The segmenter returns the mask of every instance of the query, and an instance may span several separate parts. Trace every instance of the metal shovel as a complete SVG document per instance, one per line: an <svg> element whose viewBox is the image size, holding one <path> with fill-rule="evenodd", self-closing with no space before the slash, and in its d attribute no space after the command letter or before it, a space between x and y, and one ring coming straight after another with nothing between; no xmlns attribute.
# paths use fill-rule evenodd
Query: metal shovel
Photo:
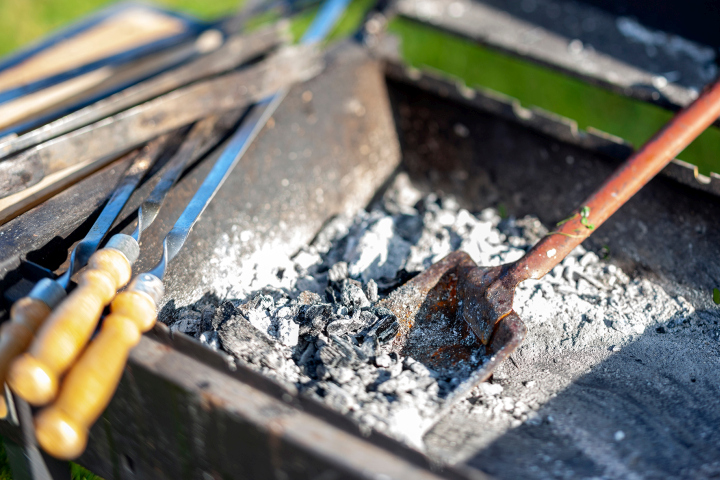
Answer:
<svg viewBox="0 0 720 480"><path fill-rule="evenodd" d="M444 405L446 409L491 375L494 369L518 347L525 337L527 327L512 309L516 285L525 280L541 278L563 259L720 116L720 81L716 81L688 107L680 112L662 129L620 167L567 219L557 225L557 229L549 233L516 262L494 267L479 267L465 252L455 251L392 293L383 303L397 316L401 326L393 344L394 351L414 358L443 375L453 378L464 378L445 399Z"/></svg>

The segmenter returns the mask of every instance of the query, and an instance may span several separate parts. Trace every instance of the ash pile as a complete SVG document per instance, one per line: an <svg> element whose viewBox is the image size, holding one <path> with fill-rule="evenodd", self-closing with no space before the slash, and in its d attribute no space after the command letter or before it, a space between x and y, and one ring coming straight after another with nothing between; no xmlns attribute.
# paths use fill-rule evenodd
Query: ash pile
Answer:
<svg viewBox="0 0 720 480"><path fill-rule="evenodd" d="M431 367L403 354L393 343L400 326L397 318L379 302L399 286L454 250L464 250L480 265L493 266L517 260L548 231L535 217L502 219L494 208L470 213L451 197L419 193L401 173L380 202L368 211L362 211L354 217L339 217L329 222L310 245L291 258L257 258L244 262L235 272L228 268L224 281L235 290L208 293L200 302L174 312L171 329L193 335L211 348L228 353L240 362L351 417L364 431L377 430L423 450L423 436L438 419L446 397L484 361L480 355L446 368ZM615 345L630 340L651 324L671 324L673 318L686 315L693 308L681 298L673 299L647 280L632 280L618 268L579 247L542 280L523 282L518 291L514 308L533 330L540 323L553 330L567 331L575 323L583 323L573 342L591 339L606 341L604 330L612 330ZM500 412L514 424L530 419L540 403L529 401L515 412ZM491 401L477 407L498 410Z"/></svg>

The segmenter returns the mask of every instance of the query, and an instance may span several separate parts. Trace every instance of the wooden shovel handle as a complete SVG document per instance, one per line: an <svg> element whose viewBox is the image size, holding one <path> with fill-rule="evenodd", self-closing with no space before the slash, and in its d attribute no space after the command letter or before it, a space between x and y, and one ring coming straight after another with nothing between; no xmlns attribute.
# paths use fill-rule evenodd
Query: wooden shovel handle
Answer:
<svg viewBox="0 0 720 480"><path fill-rule="evenodd" d="M38 329L49 315L51 311L50 307L41 300L29 297L23 297L12 305L9 319L0 328L0 387L5 383L11 362L19 355L26 351ZM0 396L0 417L4 419L7 415L7 407L4 396Z"/></svg>
<svg viewBox="0 0 720 480"><path fill-rule="evenodd" d="M108 404L117 387L130 351L139 341L142 333L151 329L156 320L156 305L152 298L145 293L130 290L119 294L112 302L112 313L104 319L101 330L68 373L62 384L58 398L54 403L41 411L35 421L37 439L42 448L56 458L69 460L78 457L84 450L87 442L88 430Z"/></svg>
<svg viewBox="0 0 720 480"><path fill-rule="evenodd" d="M521 259L509 268L508 273L516 284L528 278L539 279L566 257L571 251L588 237L616 211L720 116L720 80L706 90L689 106L680 112L662 129L657 133L606 180L601 187L586 200L572 215L547 236L542 239Z"/></svg>
<svg viewBox="0 0 720 480"><path fill-rule="evenodd" d="M90 258L87 269L81 273L78 287L57 307L41 328L29 351L15 360L11 366L7 382L17 395L33 405L38 406L46 404L55 398L57 391L59 378L73 363L87 343L96 327L103 309L112 300L118 289L129 281L131 274L131 264L123 254L117 250L107 248L96 251Z"/></svg>

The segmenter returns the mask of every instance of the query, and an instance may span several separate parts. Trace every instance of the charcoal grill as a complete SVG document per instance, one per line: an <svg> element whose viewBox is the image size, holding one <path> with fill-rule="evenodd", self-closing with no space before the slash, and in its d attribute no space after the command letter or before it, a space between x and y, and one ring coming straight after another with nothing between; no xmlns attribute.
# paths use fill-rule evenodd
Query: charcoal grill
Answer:
<svg viewBox="0 0 720 480"><path fill-rule="evenodd" d="M207 269L215 242L235 225L255 233L257 242L246 245L245 256L266 244L290 254L308 241L332 215L353 212L368 204L397 170L405 170L417 184L456 195L471 208L502 204L510 215L534 214L549 225L572 208L632 150L625 142L601 132L580 132L572 121L537 110L527 110L512 99L463 86L437 75L408 69L399 60L391 38L368 35L363 46L348 42L329 49L326 69L322 75L294 89L202 217L167 276L168 301L159 318L194 300L213 272ZM105 478L382 478L485 478L483 465L444 466L381 434L364 435L348 419L202 346L194 340L159 324L134 350L116 396L91 433L89 448L78 462ZM711 238L720 238L720 224L710 223L703 232L686 227L717 215L720 204L720 176L700 177L692 167L676 161L589 240L590 248L609 247L626 270L646 269L668 282L678 283L688 290L707 291L718 276L720 261ZM63 269L67 251L84 235L123 168L114 163L0 228L0 286L10 299L21 296L35 280ZM654 76L641 66L628 73L627 64L607 56L595 59L600 70L581 68L570 59L569 39L551 35L541 50L525 49L520 39L529 19L499 14L492 23L474 23L455 18L441 0L432 9L409 0L397 3L397 13L556 68L624 95L676 108L693 96L689 88L677 87L666 96L655 96L641 85ZM63 478L65 466L44 456L33 443L29 406L16 400L10 420L0 423L0 429L17 478ZM192 167L171 193L166 207L146 234L137 272L155 264L162 238L209 169L212 156ZM636 233L638 222L646 218L647 238L665 238L669 232L693 243L695 256L683 262L658 254L668 243L643 241ZM112 233L132 231L135 208L154 185L152 176L129 201ZM473 15L487 13L487 4L463 4ZM463 124L472 134L466 137L453 134L456 124ZM637 81L629 86L620 81L632 72ZM298 152L310 152L305 162L296 161ZM375 12L369 22L383 22L383 16Z"/></svg>

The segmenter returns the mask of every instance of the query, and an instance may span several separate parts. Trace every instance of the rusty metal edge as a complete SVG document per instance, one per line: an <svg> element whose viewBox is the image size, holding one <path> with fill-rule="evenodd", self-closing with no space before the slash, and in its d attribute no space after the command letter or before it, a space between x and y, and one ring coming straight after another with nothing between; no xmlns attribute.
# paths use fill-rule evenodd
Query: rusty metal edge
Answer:
<svg viewBox="0 0 720 480"><path fill-rule="evenodd" d="M417 70L406 66L397 57L388 56L386 48L381 54L385 60L385 70L387 77L395 81L413 86L479 110L487 112L517 123L551 137L619 161L625 161L634 151L631 145L620 138L596 129L580 130L574 120L537 108L524 108L517 99L486 89L478 88L472 89L460 82L454 82L434 72ZM720 174L712 173L709 177L699 174L696 166L675 158L669 165L662 170L661 174L689 187L720 197Z"/></svg>
<svg viewBox="0 0 720 480"><path fill-rule="evenodd" d="M592 54L596 64L602 66L602 73L588 71L581 68L575 68L578 62L568 58L572 39L558 39L559 44L554 47L543 45L543 49L535 50L513 39L501 39L484 30L467 19L467 14L454 18L445 12L431 17L423 17L411 8L416 2L398 0L393 5L392 12L399 16L440 30L485 46L508 55L543 66L608 90L623 96L654 104L675 111L689 104L698 94L691 89L677 84L670 84L670 95L661 94L656 97L646 88L625 85L619 80L628 75L628 65L621 61L606 55ZM518 19L511 14L500 11L494 12L494 8L470 2L463 5L477 15L493 13L493 23L502 25L505 30L516 30ZM645 83L652 86L653 73L630 67L632 71L640 75ZM615 72L616 81L611 80L607 72ZM720 119L714 123L720 127Z"/></svg>
<svg viewBox="0 0 720 480"><path fill-rule="evenodd" d="M382 433L373 431L368 434L361 431L356 423L312 398L301 395L296 389L285 386L241 364L237 364L232 356L214 351L188 335L178 332L172 332L165 324L159 323L145 335L148 339L165 346L202 364L220 372L284 403L321 420L330 428L340 430L393 454L422 468L428 469L449 479L485 478L475 470L471 471L450 466L442 466L434 462L422 453L407 446ZM497 351L482 370L458 387L469 386L461 396L467 394L474 386L488 378L492 371L517 348L523 338L514 338ZM148 368L142 359L130 355L129 364L137 367Z"/></svg>

